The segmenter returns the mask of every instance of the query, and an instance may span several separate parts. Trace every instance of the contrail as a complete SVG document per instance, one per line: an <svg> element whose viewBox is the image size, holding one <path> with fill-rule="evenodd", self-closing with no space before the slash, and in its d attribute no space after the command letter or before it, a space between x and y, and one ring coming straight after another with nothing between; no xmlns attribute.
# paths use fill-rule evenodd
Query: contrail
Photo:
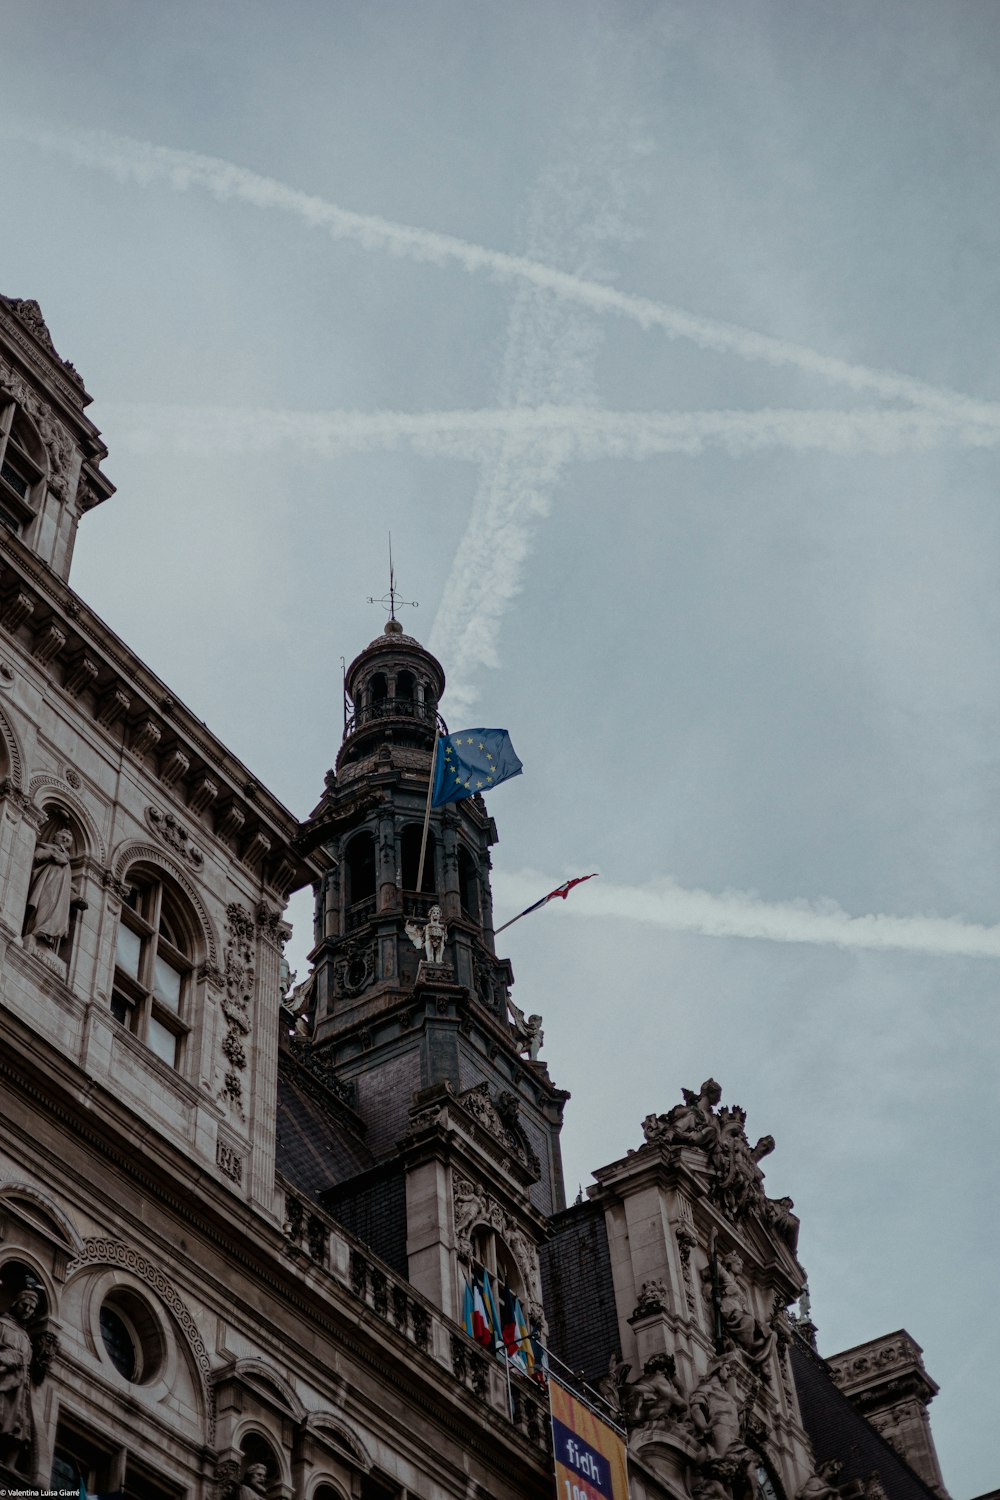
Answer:
<svg viewBox="0 0 1000 1500"><path fill-rule="evenodd" d="M502 440L510 456L532 454L546 465L611 457L640 460L666 453L698 454L713 446L737 455L776 448L801 451L820 450L836 454L872 453L888 455L950 445L985 449L1000 444L1000 429L956 421L935 413L906 409L781 409L642 412L614 411L582 405L548 405L420 412L335 410L316 412L268 408L236 408L138 403L101 403L101 418L117 446L131 452L266 453L285 450L327 457L408 446L421 456L483 462L495 460L498 440Z"/></svg>
<svg viewBox="0 0 1000 1500"><path fill-rule="evenodd" d="M861 392L871 392L882 398L906 400L966 422L1000 423L1000 407L889 369L878 369L820 353L812 348L717 320L701 317L662 302L630 294L531 258L502 252L452 236L355 212L222 159L161 146L112 132L66 133L12 126L3 133L63 155L82 165L109 172L121 181L148 185L161 181L179 192L199 187L221 201L239 201L289 214L337 239L350 239L372 250L386 251L436 265L457 264L471 274L486 273L500 281L527 283L598 313L615 313L647 329L657 328L671 337L688 340L703 349L729 353L778 367L792 367Z"/></svg>
<svg viewBox="0 0 1000 1500"><path fill-rule="evenodd" d="M602 880L582 888L575 906L567 902L565 910L569 918L607 917L633 921L671 931L714 937L760 939L774 942L828 946L851 950L896 951L945 957L1000 958L1000 927L967 922L960 917L867 915L852 916L833 902L768 902L746 892L728 891L719 894L681 887L668 878L637 886L615 885ZM498 920L508 907L513 912L559 882L553 876L526 871L512 873L494 872L494 889Z"/></svg>

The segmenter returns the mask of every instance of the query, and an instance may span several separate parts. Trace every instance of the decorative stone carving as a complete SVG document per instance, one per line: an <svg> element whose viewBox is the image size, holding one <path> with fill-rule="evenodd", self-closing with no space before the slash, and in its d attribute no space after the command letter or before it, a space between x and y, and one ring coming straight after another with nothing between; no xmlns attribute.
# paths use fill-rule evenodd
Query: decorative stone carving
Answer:
<svg viewBox="0 0 1000 1500"><path fill-rule="evenodd" d="M238 1492L238 1500L263 1500L267 1493L268 1481L268 1473L267 1466L260 1462L255 1462L248 1465L243 1474Z"/></svg>
<svg viewBox="0 0 1000 1500"><path fill-rule="evenodd" d="M96 715L97 720L105 729L111 729L115 723L129 712L131 705L131 697L123 688L116 684L103 695L98 703Z"/></svg>
<svg viewBox="0 0 1000 1500"><path fill-rule="evenodd" d="M280 950L291 935L291 928L282 918L281 913L262 901L256 909L257 932L259 937Z"/></svg>
<svg viewBox="0 0 1000 1500"><path fill-rule="evenodd" d="M216 1161L223 1174L239 1185L242 1181L243 1165L243 1156L235 1147L220 1138L217 1142Z"/></svg>
<svg viewBox="0 0 1000 1500"><path fill-rule="evenodd" d="M496 1231L510 1249L519 1271L526 1293L528 1319L531 1324L540 1323L543 1318L541 1282L537 1249L514 1218L480 1186L456 1175L453 1179L453 1210L457 1252L463 1260L472 1260L472 1232L481 1223Z"/></svg>
<svg viewBox="0 0 1000 1500"><path fill-rule="evenodd" d="M142 760L148 752L155 750L162 737L162 730L152 716L140 716L133 727L129 748L131 752L137 759Z"/></svg>
<svg viewBox="0 0 1000 1500"><path fill-rule="evenodd" d="M427 922L422 924L407 920L404 926L407 934L416 949L423 948L428 964L443 966L445 962L445 946L447 938L447 928L442 919L441 907L435 904L430 909Z"/></svg>
<svg viewBox="0 0 1000 1500"><path fill-rule="evenodd" d="M236 1460L228 1459L217 1463L214 1472L214 1479L217 1500L230 1500L235 1492L240 1475L240 1465Z"/></svg>
<svg viewBox="0 0 1000 1500"><path fill-rule="evenodd" d="M145 818L148 825L161 839L197 869L202 867L204 860L203 852L192 844L188 832L178 821L172 813L164 812L149 804L145 810Z"/></svg>
<svg viewBox="0 0 1000 1500"><path fill-rule="evenodd" d="M672 1430L691 1431L691 1416L689 1400L678 1383L675 1358L669 1354L663 1353L654 1356L645 1363L642 1375L635 1381L623 1385L622 1391L624 1415L627 1427L631 1430L641 1426L657 1425Z"/></svg>
<svg viewBox="0 0 1000 1500"><path fill-rule="evenodd" d="M629 1388L627 1378L632 1367L630 1363L623 1360L619 1350L610 1354L607 1372L598 1383L597 1388L602 1398L612 1414L620 1420L624 1414L626 1403L626 1393Z"/></svg>
<svg viewBox="0 0 1000 1500"><path fill-rule="evenodd" d="M36 844L33 860L33 873L26 906L23 940L26 951L35 951L39 944L54 952L70 931L73 910L86 909L86 903L75 886L71 865L74 834L69 828L60 828L51 841Z"/></svg>
<svg viewBox="0 0 1000 1500"><path fill-rule="evenodd" d="M687 1306L692 1316L696 1315L696 1301L691 1272L691 1252L698 1242L694 1232L682 1223L675 1231L675 1235L678 1245Z"/></svg>
<svg viewBox="0 0 1000 1500"><path fill-rule="evenodd" d="M806 1480L796 1493L795 1500L839 1500L839 1489L830 1481L841 1471L842 1465L839 1460L827 1460L819 1466L812 1476Z"/></svg>
<svg viewBox="0 0 1000 1500"><path fill-rule="evenodd" d="M762 1377L767 1378L764 1363L773 1346L774 1334L772 1329L765 1330L753 1315L748 1298L741 1284L743 1260L735 1250L717 1258L714 1265L705 1266L701 1278L716 1300L723 1334L730 1347L739 1347L753 1365L758 1366Z"/></svg>
<svg viewBox="0 0 1000 1500"><path fill-rule="evenodd" d="M690 1416L695 1433L715 1465L715 1471L706 1477L719 1478L718 1461L733 1465L743 1462L749 1456L743 1442L741 1420L741 1405L735 1378L730 1361L724 1357L712 1360L690 1399Z"/></svg>
<svg viewBox="0 0 1000 1500"><path fill-rule="evenodd" d="M15 589L4 602L2 614L4 624L11 633L15 632L31 615L34 611L35 604L30 594L23 590Z"/></svg>
<svg viewBox="0 0 1000 1500"><path fill-rule="evenodd" d="M99 673L98 664L84 651L79 654L69 668L64 679L64 688L72 697L77 698L85 688L92 686Z"/></svg>
<svg viewBox="0 0 1000 1500"><path fill-rule="evenodd" d="M697 1094L687 1089L683 1090L683 1102L664 1115L648 1115L642 1124L646 1141L673 1154L685 1148L695 1148L704 1152L712 1178L712 1198L727 1216L736 1223L751 1212L770 1223L768 1201L763 1189L764 1175L759 1166L760 1160L774 1150L773 1136L762 1136L751 1149L745 1134L746 1113L740 1106L727 1106L717 1110L722 1094L721 1086L713 1079L707 1079ZM782 1218L782 1235L787 1239L790 1225Z"/></svg>
<svg viewBox="0 0 1000 1500"><path fill-rule="evenodd" d="M159 768L159 778L164 785L173 786L185 776L190 768L190 758L176 746L163 755Z"/></svg>
<svg viewBox="0 0 1000 1500"><path fill-rule="evenodd" d="M225 990L222 1006L228 1029L222 1044L222 1050L230 1065L225 1074L222 1095L243 1113L243 1083L241 1075L246 1066L246 1055L243 1043L251 1029L251 1009L256 975L255 960L256 925L253 915L239 903L231 903L227 908L227 942L224 955Z"/></svg>
<svg viewBox="0 0 1000 1500"><path fill-rule="evenodd" d="M360 993L374 981L376 956L375 942L365 942L355 936L347 940L338 953L334 965L334 981L336 993L349 998Z"/></svg>
<svg viewBox="0 0 1000 1500"><path fill-rule="evenodd" d="M660 1279L645 1281L641 1287L637 1303L632 1315L632 1319L645 1317L653 1314L666 1313L669 1309L669 1292L665 1283Z"/></svg>
<svg viewBox="0 0 1000 1500"><path fill-rule="evenodd" d="M36 635L32 645L32 656L43 667L48 665L66 644L67 634L54 621L50 621L41 628Z"/></svg>

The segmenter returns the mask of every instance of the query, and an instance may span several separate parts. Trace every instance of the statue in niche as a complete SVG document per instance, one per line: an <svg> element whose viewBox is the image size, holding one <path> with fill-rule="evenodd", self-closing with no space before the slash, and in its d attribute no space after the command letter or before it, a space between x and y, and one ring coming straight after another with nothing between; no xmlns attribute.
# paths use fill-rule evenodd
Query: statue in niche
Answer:
<svg viewBox="0 0 1000 1500"><path fill-rule="evenodd" d="M23 932L23 943L26 950L33 952L38 945L56 952L61 941L69 935L73 910L87 909L75 886L71 865L74 834L68 827L60 827L49 841L38 842L34 852L32 878L27 902Z"/></svg>
<svg viewBox="0 0 1000 1500"><path fill-rule="evenodd" d="M427 963L439 966L445 963L445 945L447 937L447 928L443 921L440 905L435 904L430 909L427 922L423 924L407 920L404 926L407 934L416 949L423 948Z"/></svg>
<svg viewBox="0 0 1000 1500"><path fill-rule="evenodd" d="M632 1367L630 1363L623 1360L619 1350L610 1354L607 1372L598 1383L597 1389L611 1412L620 1417L624 1412L629 1386L627 1378Z"/></svg>
<svg viewBox="0 0 1000 1500"><path fill-rule="evenodd" d="M742 1349L752 1363L761 1365L771 1350L774 1339L773 1330L765 1331L754 1317L748 1299L739 1281L743 1271L743 1261L737 1252L733 1251L719 1258L717 1271L718 1279L719 1310L724 1332L732 1344ZM712 1273L710 1265L702 1273L703 1280L710 1286Z"/></svg>
<svg viewBox="0 0 1000 1500"><path fill-rule="evenodd" d="M267 1466L262 1462L254 1462L249 1464L244 1472L237 1494L239 1500L264 1500L267 1488Z"/></svg>
<svg viewBox="0 0 1000 1500"><path fill-rule="evenodd" d="M0 1318L0 1450L7 1461L15 1461L32 1440L32 1416L30 1400L31 1369L34 1357L33 1345L26 1328L38 1311L40 1298L37 1291L29 1285L16 1294L9 1308Z"/></svg>

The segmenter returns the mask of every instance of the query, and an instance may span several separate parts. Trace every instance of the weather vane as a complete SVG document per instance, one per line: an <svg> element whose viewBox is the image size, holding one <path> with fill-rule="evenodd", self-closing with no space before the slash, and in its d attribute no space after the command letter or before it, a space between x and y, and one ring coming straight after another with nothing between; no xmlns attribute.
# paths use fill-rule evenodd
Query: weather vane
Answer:
<svg viewBox="0 0 1000 1500"><path fill-rule="evenodd" d="M390 584L388 593L380 597L368 596L367 602L371 604L378 603L388 610L390 619L396 620L395 611L396 606L419 607L418 601L407 601L399 597L396 590L390 531L389 540Z"/></svg>

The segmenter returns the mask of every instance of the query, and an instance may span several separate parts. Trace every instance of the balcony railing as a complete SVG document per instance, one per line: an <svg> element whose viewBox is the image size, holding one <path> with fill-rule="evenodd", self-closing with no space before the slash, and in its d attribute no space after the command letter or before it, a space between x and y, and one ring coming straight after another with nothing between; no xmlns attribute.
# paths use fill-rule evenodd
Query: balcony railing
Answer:
<svg viewBox="0 0 1000 1500"><path fill-rule="evenodd" d="M436 726L441 734L447 734L447 727L443 719L438 715L434 704L412 699L387 697L356 707L348 717L345 727L345 739L361 729L387 722L409 721L425 725L431 732Z"/></svg>

